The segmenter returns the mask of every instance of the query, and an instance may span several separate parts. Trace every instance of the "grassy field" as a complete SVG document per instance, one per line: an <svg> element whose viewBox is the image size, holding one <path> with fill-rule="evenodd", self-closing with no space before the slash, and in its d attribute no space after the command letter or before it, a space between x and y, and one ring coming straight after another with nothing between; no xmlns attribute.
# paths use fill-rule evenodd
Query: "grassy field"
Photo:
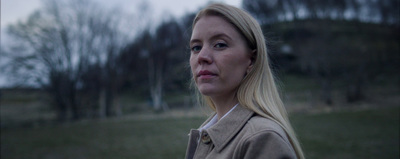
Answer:
<svg viewBox="0 0 400 159"><path fill-rule="evenodd" d="M166 158L170 159L183 158L187 141L189 129L197 127L205 119L201 117L172 117L138 118L113 119L98 121L85 121L69 124L49 126L44 126L36 128L6 128L1 130L1 159L19 159L23 158L36 159L103 159L136 158L147 159ZM399 107L392 107L388 108L373 108L361 110L336 111L328 113L302 114L298 113L292 114L291 119L301 141L307 158L395 158L399 158Z"/></svg>
<svg viewBox="0 0 400 159"><path fill-rule="evenodd" d="M310 115L295 114L292 119L293 124L304 147L307 158L341 159L348 158L369 158L392 159L399 157L399 107L386 108L351 111L345 111L329 113L325 113Z"/></svg>

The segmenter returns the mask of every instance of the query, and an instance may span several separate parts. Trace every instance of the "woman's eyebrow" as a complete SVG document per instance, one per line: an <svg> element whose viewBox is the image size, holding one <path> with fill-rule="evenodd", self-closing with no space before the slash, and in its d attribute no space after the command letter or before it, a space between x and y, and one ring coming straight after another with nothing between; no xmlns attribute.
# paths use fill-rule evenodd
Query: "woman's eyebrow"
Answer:
<svg viewBox="0 0 400 159"><path fill-rule="evenodd" d="M224 33L216 33L209 39L212 40L222 38L227 38L228 40L232 40L232 38L228 35Z"/></svg>
<svg viewBox="0 0 400 159"><path fill-rule="evenodd" d="M196 42L201 42L201 40L199 39L191 39L189 43L189 44L198 43Z"/></svg>
<svg viewBox="0 0 400 159"><path fill-rule="evenodd" d="M208 39L211 40L213 40L221 38L227 38L228 40L232 40L232 38L228 35L227 34L218 32L219 33L216 33ZM190 42L190 44L197 43L197 42L201 42L203 40L197 39L191 39Z"/></svg>

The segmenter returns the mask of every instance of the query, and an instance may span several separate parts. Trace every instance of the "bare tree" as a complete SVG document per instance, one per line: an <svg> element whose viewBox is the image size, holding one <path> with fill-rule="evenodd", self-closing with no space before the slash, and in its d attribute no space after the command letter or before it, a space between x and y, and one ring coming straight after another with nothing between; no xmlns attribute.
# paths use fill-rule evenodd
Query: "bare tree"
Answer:
<svg viewBox="0 0 400 159"><path fill-rule="evenodd" d="M82 115L81 103L84 98L78 94L84 85L93 81L85 81L83 77L95 68L98 68L96 76L100 78L97 86L108 91L105 110L110 108L111 103L116 84L112 82L119 81L114 79L118 71L115 60L121 50L127 42L127 39L122 32L127 30L121 29L121 14L108 11L97 4L88 0L82 1L74 0L70 1L46 0L43 8L31 14L27 21L19 23L9 26L8 30L10 35L16 40L13 50L11 66L19 79L27 78L34 79L36 84L46 89L53 97L57 110L59 119L64 120L68 118L68 114L72 114L72 119L79 119Z"/></svg>
<svg viewBox="0 0 400 159"><path fill-rule="evenodd" d="M155 37L154 35L153 44L157 44L157 46L150 45L148 55L149 53L148 62L148 76L150 87L150 92L152 100L153 108L157 111L164 110L162 111L169 110L165 102L164 104L162 97L163 97L164 81L170 70L167 69L170 64L172 55L177 47L181 46L183 39L183 32L180 26L175 19L171 19L171 20L163 22L160 26L157 27Z"/></svg>

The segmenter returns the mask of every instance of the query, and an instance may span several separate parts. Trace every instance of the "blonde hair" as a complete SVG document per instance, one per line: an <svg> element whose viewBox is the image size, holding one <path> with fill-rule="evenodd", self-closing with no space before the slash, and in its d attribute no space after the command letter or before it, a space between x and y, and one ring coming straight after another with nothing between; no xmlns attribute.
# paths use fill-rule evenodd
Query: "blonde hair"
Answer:
<svg viewBox="0 0 400 159"><path fill-rule="evenodd" d="M259 24L250 14L238 8L225 4L215 3L209 5L198 13L194 19L193 23L193 27L200 18L206 16L220 16L236 27L246 40L249 47L256 50L254 57L253 65L252 69L244 78L238 88L237 97L240 105L253 111L261 116L271 119L280 125L286 133L295 151L298 158L303 159L304 155L299 142L289 121L288 116L281 99L276 86L274 77L269 65L266 45L263 33ZM215 106L210 97L201 95L203 102L215 110Z"/></svg>

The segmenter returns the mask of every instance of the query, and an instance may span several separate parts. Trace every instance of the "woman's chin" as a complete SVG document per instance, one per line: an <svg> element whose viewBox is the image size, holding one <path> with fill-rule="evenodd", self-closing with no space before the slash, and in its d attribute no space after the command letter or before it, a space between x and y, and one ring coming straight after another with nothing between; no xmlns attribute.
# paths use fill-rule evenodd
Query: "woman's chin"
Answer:
<svg viewBox="0 0 400 159"><path fill-rule="evenodd" d="M205 96L210 96L214 93L211 91L207 90L201 91L200 89L200 93Z"/></svg>
<svg viewBox="0 0 400 159"><path fill-rule="evenodd" d="M215 89L211 88L199 88L200 93L205 96L213 96L211 95L215 94Z"/></svg>

